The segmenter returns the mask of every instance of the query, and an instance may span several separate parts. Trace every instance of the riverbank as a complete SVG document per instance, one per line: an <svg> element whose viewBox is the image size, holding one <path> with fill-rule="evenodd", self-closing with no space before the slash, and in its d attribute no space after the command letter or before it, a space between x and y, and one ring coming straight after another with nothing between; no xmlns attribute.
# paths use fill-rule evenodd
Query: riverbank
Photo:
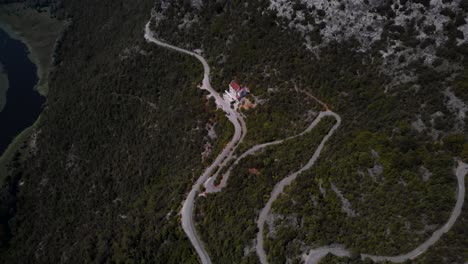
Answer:
<svg viewBox="0 0 468 264"><path fill-rule="evenodd" d="M0 29L0 59L6 72L8 73L8 82L9 88L6 94L6 103L0 113L0 145L0 154L2 157L0 163L0 175L3 177L6 173L6 167L13 156L18 152L19 148L28 137L25 136L27 128L30 128L37 120L42 111L42 106L46 99L33 89L38 82L36 65L31 61L28 55L29 51L26 45L22 42L16 39L11 38L4 30ZM10 155L3 155L9 148Z"/></svg>
<svg viewBox="0 0 468 264"><path fill-rule="evenodd" d="M25 8L23 4L10 4L0 5L0 27L5 31L13 38L25 43L30 52L29 56L31 60L37 67L37 74L39 81L36 88L42 96L46 96L48 92L48 75L52 61L52 57L54 50L56 41L67 25L67 22L51 18L49 11L39 12L33 9Z"/></svg>
<svg viewBox="0 0 468 264"><path fill-rule="evenodd" d="M7 166L13 159L15 154L19 152L20 153L20 157L24 157L26 150L21 148L30 138L36 129L41 120L41 116L40 116L33 125L25 129L18 135L15 138L9 145L5 151L0 157L0 182L3 182L3 180L6 176L8 172L8 168Z"/></svg>
<svg viewBox="0 0 468 264"><path fill-rule="evenodd" d="M48 75L52 62L52 56L56 45L56 41L67 25L67 22L51 18L49 12L39 12L33 9L25 8L23 4L14 3L16 4L8 4L0 5L0 29L3 29L11 38L16 39L24 43L27 47L29 51L28 58L36 65L38 81L35 88L42 96L48 95ZM40 122L42 116L39 116L36 121L31 123L32 125L26 128L15 137L5 150L3 154L0 154L0 181L2 182L7 173L7 166L12 160L16 153L24 151L20 149L28 140L37 126ZM1 83L1 78L8 78L6 75L0 75L0 101L3 98L5 106L6 102L6 93L2 97L1 89L7 90Z"/></svg>
<svg viewBox="0 0 468 264"><path fill-rule="evenodd" d="M0 112L1 112L6 102L6 95L8 88L9 84L8 81L8 77L5 71L4 70L3 66L0 61Z"/></svg>

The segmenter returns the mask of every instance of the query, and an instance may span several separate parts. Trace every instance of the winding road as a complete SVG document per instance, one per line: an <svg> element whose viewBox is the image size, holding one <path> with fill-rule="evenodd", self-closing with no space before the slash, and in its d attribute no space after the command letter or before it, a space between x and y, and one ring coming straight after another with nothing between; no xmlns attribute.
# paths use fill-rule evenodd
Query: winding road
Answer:
<svg viewBox="0 0 468 264"><path fill-rule="evenodd" d="M448 232L452 228L460 214L464 203L465 193L465 177L468 171L468 166L466 163L459 161L455 173L458 182L457 191L457 200L454 208L450 216L448 221L439 229L434 232L430 238L410 252L401 255L393 256L380 256L364 254L361 255L362 259L369 258L376 262L391 261L389 262L399 263L414 259L418 256L426 251L440 239L443 234Z"/></svg>
<svg viewBox="0 0 468 264"><path fill-rule="evenodd" d="M283 191L285 187L291 184L297 177L301 173L311 168L319 157L322 150L326 143L329 139L335 132L341 124L341 117L335 113L328 110L320 113L319 117L317 117L317 122L314 121L314 126L325 116L332 116L336 119L337 123L332 127L328 133L322 140L320 144L315 151L313 155L306 165L297 171L291 174L276 184L265 207L260 211L259 217L257 221L257 225L258 229L256 251L261 263L266 264L268 263L266 254L263 247L263 236L264 224L266 220L271 209L273 203Z"/></svg>
<svg viewBox="0 0 468 264"><path fill-rule="evenodd" d="M394 256L381 256L366 254L361 254L361 260L368 258L375 262L382 262L386 261L396 263L400 263L414 259L426 251L440 239L442 235L451 229L460 215L464 203L465 193L465 177L468 172L468 164L459 161L457 167L454 172L458 181L457 192L457 201L448 221L439 229L434 232L431 237L413 250L405 254ZM351 252L340 245L333 245L331 246L326 246L311 250L308 254L303 256L306 264L314 264L319 262L321 258L325 256L329 253L338 256L350 256Z"/></svg>
<svg viewBox="0 0 468 264"><path fill-rule="evenodd" d="M328 254L331 254L340 257L350 257L351 253L342 246L340 245L330 245L332 246L327 246L313 249L309 251L309 254L303 256L304 260L305 260L305 264L316 264L324 257Z"/></svg>
<svg viewBox="0 0 468 264"><path fill-rule="evenodd" d="M220 107L226 114L226 116L233 125L235 130L234 134L231 140L213 162L196 181L183 204L181 211L182 225L184 231L193 245L203 264L212 264L211 260L203 245L203 244L196 232L193 216L195 198L197 193L202 185L217 166L224 160L230 159L232 156L235 148L246 133L244 121L238 112L231 108L230 104L221 97L212 87L210 83L210 68L206 60L201 55L160 41L155 38L153 33L150 28L150 18L145 27L145 34L144 36L147 41L163 47L171 49L197 58L202 63L204 70L204 76L201 88L206 90L213 96L218 107Z"/></svg>
<svg viewBox="0 0 468 264"><path fill-rule="evenodd" d="M211 193L220 192L223 188L227 186L227 182L231 173L233 168L238 165L241 160L247 156L252 155L261 150L267 147L283 143L284 142L295 138L301 136L310 131L320 122L323 117L333 115L334 113L328 110L328 106L324 103L309 93L302 91L296 90L299 92L303 92L325 108L328 111L321 112L307 128L302 132L296 135L283 139L265 143L260 144L252 147L239 156L233 163L222 177L221 181L219 185L213 185L218 175L218 172L212 176L208 178L204 185L207 193ZM219 168L221 169L225 164Z"/></svg>
<svg viewBox="0 0 468 264"><path fill-rule="evenodd" d="M300 134L284 139L257 145L248 150L238 157L223 176L220 185L214 187L213 183L223 167L225 167L232 158L235 150L245 137L247 130L244 119L237 111L231 108L230 104L221 97L212 87L210 83L210 68L206 60L199 54L157 40L150 28L151 19L146 23L144 37L149 42L182 53L195 57L203 64L204 76L200 88L208 91L215 100L217 106L225 112L226 116L233 125L235 130L232 138L215 160L196 181L184 202L181 210L182 226L203 264L212 264L211 260L204 247L203 243L196 232L193 216L196 195L203 183L207 193L221 191L226 185L232 169L245 157L253 154L266 147L282 143L293 138L303 135L313 129L323 117L330 116L334 117L337 122L323 139L306 165L297 171L291 174L276 184L265 207L261 210L257 222L258 231L257 236L256 252L262 264L268 263L266 254L263 247L263 235L264 225L273 203L283 191L285 187L291 184L299 174L311 168L318 158L325 144L341 124L340 116L328 109L327 105L306 92L327 110L320 113L314 121ZM398 263L413 259L426 251L439 240L442 235L450 230L461 213L465 195L465 176L468 171L468 165L460 161L455 172L458 182L457 202L447 223L439 229L435 231L431 237L412 251L408 253L396 256L381 256L361 254L362 259L369 258L376 262L388 261ZM308 254L303 256L304 261L309 264L316 263L323 257L329 253L339 256L350 256L350 252L340 245L331 245L310 250Z"/></svg>

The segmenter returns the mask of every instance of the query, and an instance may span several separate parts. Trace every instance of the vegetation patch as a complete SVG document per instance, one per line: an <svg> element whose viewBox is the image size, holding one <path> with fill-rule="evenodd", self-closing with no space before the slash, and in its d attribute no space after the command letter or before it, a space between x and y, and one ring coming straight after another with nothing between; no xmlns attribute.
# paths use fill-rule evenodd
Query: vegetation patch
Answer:
<svg viewBox="0 0 468 264"><path fill-rule="evenodd" d="M286 138L298 134L306 129L306 128L316 117L321 109L320 105L311 98L299 91L287 90L281 90L277 91L270 91L262 103L253 109L244 112L247 118L245 119L248 132L238 151L240 153L252 146L256 144L270 142L276 140Z"/></svg>
<svg viewBox="0 0 468 264"><path fill-rule="evenodd" d="M214 118L213 109L205 109L206 94L196 87L204 74L201 65L193 58L147 44L143 37L143 27L149 17L153 1L144 1L137 5L117 2L71 1L66 8L74 22L63 36L63 42L57 54L60 63L50 75L48 100L39 124L35 155L20 157L20 162L11 165L6 181L2 182L0 200L1 229L10 232L10 236L1 236L0 258L4 263L31 262L51 263L80 261L87 262L120 262L197 263L197 257L181 228L178 212L185 193L203 170L201 159L202 141L207 131L196 128ZM123 61L116 59L125 49L138 44L148 55L138 54Z"/></svg>
<svg viewBox="0 0 468 264"><path fill-rule="evenodd" d="M300 169L311 157L323 138L335 124L335 119L331 117L325 117L313 130L297 138L286 141L279 145L266 148L263 152L246 157L233 170L227 186L220 193L210 194L205 198L199 198L197 201L196 220L199 234L201 234L202 241L209 242L205 244L211 258L220 263L255 263L256 254L247 248L251 247L256 235L256 224L255 220L258 216L259 211L266 203L275 184L291 173Z"/></svg>
<svg viewBox="0 0 468 264"><path fill-rule="evenodd" d="M466 45L461 38L465 31L466 1L442 1L438 6L457 5L439 15L428 1L401 1L400 5L388 1L373 9L375 1L361 13L363 22L378 19L377 28L348 23L359 28L353 33L378 31L382 41L370 43L364 37L365 49L351 31L335 34L328 30L345 28L333 23L348 20L355 1L342 1L338 17L324 11L334 8L325 1L309 1L307 6L291 3L293 26L298 29L307 27L307 31L291 30L289 20L270 9L271 1L196 1L140 1L137 5L128 1L66 1L65 8L74 22L65 33L56 55L58 64L49 79L50 93L38 139L38 153L11 168L9 180L3 185L1 205L8 205L2 216L12 234L0 253L3 262L68 262L74 255L84 262L125 262L196 263L198 258L181 228L178 213L185 195L206 166L200 161L206 129L196 129L214 120L223 125L204 98L205 93L195 88L202 78L202 69L196 59L145 43L142 31L154 6L152 29L162 41L192 50L200 49L210 63L213 86L221 93L233 79L248 86L257 99L258 107L245 112L249 132L246 141L279 139L302 129L307 111L313 108L294 92L296 86L316 96L342 117L343 123L327 144L317 166L302 175L275 204L275 228L267 235L266 248L273 260L297 260L297 256L311 247L339 242L349 246L355 252L393 254L410 249L428 236L433 228L444 221L454 202L453 157L467 157L467 130L447 105L446 89L451 86L457 98L465 98ZM331 126L321 129L322 122L303 143L287 143L246 158L234 171L228 185L222 192L198 199L196 216L199 231L214 263L258 263L254 250L256 229L255 219L277 181L301 165ZM443 236L440 244L417 261L427 263L433 260L463 262L466 258L466 213L465 209L452 231ZM229 127L218 127L219 150L230 136ZM331 186L339 190L355 214L343 212L343 201ZM123 58L133 46L139 48Z"/></svg>
<svg viewBox="0 0 468 264"><path fill-rule="evenodd" d="M291 22L270 9L270 1L207 4L200 9L176 1L164 2L163 10L156 3L156 11L162 15L154 29L162 39L172 44L193 49L201 48L212 66L213 86L224 88L231 79L236 78L239 82L248 84L253 94L270 102L276 94L287 94L293 86L308 91L325 102L344 119L342 125L330 143L336 155L322 153L330 160L317 177L334 201L329 218L321 218L322 224L333 223L326 233L316 233L312 236L327 244L336 241L345 241L355 252L392 253L411 248L430 234L430 229L421 229L424 221L430 226L442 223L453 205L454 179L452 171L453 157L465 157L466 127L458 126L457 115L447 106L448 98L443 91L456 83L450 75L455 71L463 82L462 72L452 69L446 65L466 65L464 44L460 44L456 34L458 23L446 18L435 22L443 24L432 38L442 36L440 44L429 42L420 48L416 41L421 32L417 29L437 17L435 13L425 14L422 8L415 14L421 20L400 24L390 10L397 9L400 16L411 15L408 6L420 5L415 1L407 1L406 7L384 6L372 12L381 12L376 17L386 17L376 22L387 24L378 29L367 27L366 31L379 30L380 41L357 40L352 34L360 34L359 30L336 35L332 34L325 41L323 29L332 28L343 29L329 21L319 26L315 14L334 19L329 14L310 6L317 4L309 1L307 9L299 4L291 4L293 26L307 30L290 31ZM210 242L213 260L236 249L237 244L229 250L220 243L212 243L214 234L203 239ZM439 45L450 49L429 50L438 54L433 63L418 59L421 49ZM351 219L342 209L342 201L331 188L332 182L349 202L357 216ZM293 259L304 249L296 246L291 249L277 251L274 256L281 260ZM255 122L252 126L257 138L274 138L285 131L278 130L266 135L260 134L262 122ZM394 214L381 223L376 222L381 216L371 214L368 210L377 210L382 207L391 210ZM178 27L187 13L197 18L190 28ZM403 194L412 197L409 203L417 209L405 206L400 213L405 221L395 216L403 203ZM304 194L317 192L317 182L300 189ZM373 244L369 242L386 236L388 228L396 243L382 238ZM359 196L383 200L378 203L359 201ZM295 238L290 232L288 238L274 248L280 248ZM454 88L456 96L463 97L463 84ZM425 168L433 175L424 183L422 176ZM382 160L374 167L373 149ZM339 14L350 17L349 7L345 6ZM372 145L363 145L359 136L373 141ZM253 111L247 112L246 122L253 116L262 117ZM423 199L432 205L419 206L416 199ZM209 226L200 225L200 232L211 232ZM258 205L246 203L245 207L258 209ZM363 225L368 220L375 225L368 228ZM264 107L273 114L280 109ZM391 230L400 227L404 230L401 234ZM361 180L358 170L368 174ZM345 230L336 227L340 225L346 220ZM426 11L440 8L423 6ZM458 14L463 15L463 10L453 8ZM388 56L380 52L386 50L393 54ZM408 57L414 49L418 56ZM457 253L462 254L462 247L457 247ZM364 53L362 43L368 44ZM350 27L362 25L348 23ZM424 126L411 126L416 122ZM232 220L224 224L230 227ZM401 164L396 162L401 155ZM371 206L360 213L365 206ZM263 108L259 104L255 110Z"/></svg>
<svg viewBox="0 0 468 264"><path fill-rule="evenodd" d="M273 213L287 217L294 216L300 224L292 227L285 222L275 222L276 236L270 237L265 246L271 258L281 263L285 256L295 256L299 258L306 249L333 244L342 244L349 249L358 249L363 253L377 255L396 255L408 252L426 240L438 228L446 222L455 204L456 179L453 172L454 162L450 151L436 143L421 144L426 140L414 138L410 131L394 133L393 138L388 135L366 131L361 131L345 139L334 138L315 170L310 170L298 179L273 205ZM349 202L356 214L350 216L343 208L339 196L332 190L337 187L341 193ZM431 176L424 175L430 171Z"/></svg>

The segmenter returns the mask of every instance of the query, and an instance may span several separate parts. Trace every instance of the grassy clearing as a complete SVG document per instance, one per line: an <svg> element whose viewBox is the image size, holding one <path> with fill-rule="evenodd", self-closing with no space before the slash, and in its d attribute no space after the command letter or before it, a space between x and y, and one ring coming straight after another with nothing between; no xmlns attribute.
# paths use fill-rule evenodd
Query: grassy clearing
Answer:
<svg viewBox="0 0 468 264"><path fill-rule="evenodd" d="M8 77L6 73L3 69L3 66L0 62L0 113L2 110L6 103L6 91L7 93L9 83L8 82Z"/></svg>
<svg viewBox="0 0 468 264"><path fill-rule="evenodd" d="M30 59L38 68L37 74L39 79L37 89L43 96L47 95L48 89L48 73L52 60L52 56L56 40L65 27L67 22L54 19L51 18L49 12L39 12L33 9L25 8L23 4L8 4L6 5L0 5L0 27L3 29L12 37L20 40L26 44L30 52Z"/></svg>

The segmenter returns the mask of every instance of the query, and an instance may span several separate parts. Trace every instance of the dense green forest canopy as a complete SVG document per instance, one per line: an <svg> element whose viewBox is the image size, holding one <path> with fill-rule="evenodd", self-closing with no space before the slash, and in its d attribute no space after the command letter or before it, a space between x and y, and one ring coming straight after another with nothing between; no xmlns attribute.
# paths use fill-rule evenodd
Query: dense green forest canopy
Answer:
<svg viewBox="0 0 468 264"><path fill-rule="evenodd" d="M322 108L301 94L304 90L326 102L343 120L341 127L328 143L316 167L301 174L296 182L275 203L265 247L272 263L299 262L302 253L315 246L341 243L357 252L377 254L395 254L412 248L430 235L434 228L443 224L454 203L456 184L453 174L456 159L468 160L466 117L450 96L467 100L466 43L458 44L467 6L466 1L441 1L454 6L442 13L446 22L437 29L425 24L434 12L429 1L399 1L398 7L391 1L362 1L382 3L371 11L381 22L381 39L364 48L359 36L331 39L327 33L332 20L326 20L334 11L308 6L309 1L291 1L295 19L286 17L273 8L270 1L184 1L65 0L61 1L27 1L28 6L39 9L48 6L58 9L56 15L73 21L62 36L56 56L57 65L49 74L49 93L41 120L34 132L35 144L28 140L9 167L9 175L2 185L0 200L0 262L5 263L112 262L198 263L197 256L180 225L180 206L191 186L232 135L232 129L225 118L206 97L207 93L196 88L202 78L203 70L197 59L148 44L143 37L144 26L153 13L151 28L159 38L169 43L190 49L201 49L211 66L213 87L221 92L233 78L250 87L258 107L243 111L249 131L240 151L255 144L283 138L300 132ZM255 220L275 183L300 166L333 124L333 120L324 120L309 136L250 157L242 166L237 166L226 190L196 201L197 228L215 263L259 263L255 253ZM466 227L468 212L465 208L452 231L416 261L421 263L462 262L468 260ZM428 17L397 25L396 18L414 6ZM214 125L218 137L212 140L213 150L208 158L201 157L208 134L207 125ZM436 59L430 63L410 55L426 49L434 52ZM356 214L351 216L342 210L342 202L335 188L348 200ZM400 43L396 53L388 58L382 55L391 43ZM322 263L361 262L327 256ZM248 168L258 167L262 176L249 175ZM426 40L417 39L421 30L425 30ZM346 13L348 1L343 1L342 11ZM312 30L300 32L300 24Z"/></svg>

